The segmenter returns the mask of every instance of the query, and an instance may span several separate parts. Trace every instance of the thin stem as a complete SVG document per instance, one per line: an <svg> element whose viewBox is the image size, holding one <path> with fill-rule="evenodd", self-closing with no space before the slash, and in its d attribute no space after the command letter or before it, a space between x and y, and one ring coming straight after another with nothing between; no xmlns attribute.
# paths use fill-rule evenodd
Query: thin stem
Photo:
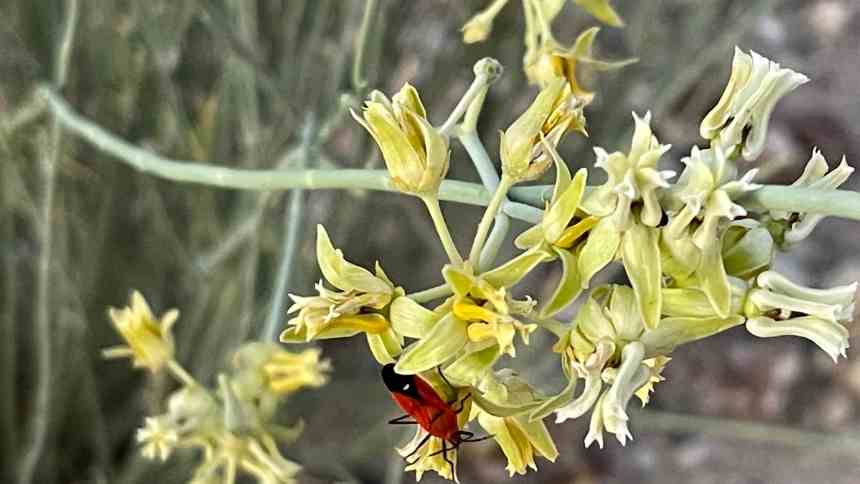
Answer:
<svg viewBox="0 0 860 484"><path fill-rule="evenodd" d="M539 318L536 312L529 315L529 319L543 328L551 332L559 338L566 336L570 331L572 326L561 322L553 318Z"/></svg>
<svg viewBox="0 0 860 484"><path fill-rule="evenodd" d="M276 341L278 330L284 310L287 291L290 287L291 277L295 269L295 261L300 243L300 229L302 225L304 210L304 190L296 189L291 192L289 204L285 219L285 239L282 252L282 258L276 281L273 300L266 324L261 334L261 341ZM309 117L304 127L302 135L302 154L298 162L300 166L306 163L310 155L315 127L312 117Z"/></svg>
<svg viewBox="0 0 860 484"><path fill-rule="evenodd" d="M452 294L452 288L447 284L441 284L441 285L406 295L408 297L419 303L423 303L442 298Z"/></svg>
<svg viewBox="0 0 860 484"><path fill-rule="evenodd" d="M510 217L501 211L495 218L493 225L488 238L481 252L478 265L478 271L483 272L492 266L505 240L510 229Z"/></svg>
<svg viewBox="0 0 860 484"><path fill-rule="evenodd" d="M194 386L199 386L198 382L175 360L171 360L167 362L167 368L176 379L185 386L189 387Z"/></svg>
<svg viewBox="0 0 860 484"><path fill-rule="evenodd" d="M491 76L485 73L478 73L475 77L472 83L444 123L437 129L443 134L450 134L455 127L457 123L467 110L474 100L478 98L483 99L489 86L495 79Z"/></svg>
<svg viewBox="0 0 860 484"><path fill-rule="evenodd" d="M323 169L245 170L185 161L165 159L124 141L73 111L63 98L47 86L41 86L38 93L48 101L48 108L66 130L82 138L96 147L143 172L171 180L225 188L266 191L297 188L314 189L365 189L394 192L399 191L392 186L386 171L380 170ZM745 196L740 203L753 210L782 210L821 214L860 220L860 193L844 190L821 190L799 187L766 185ZM552 192L552 187L542 186L517 187L511 188L511 197L518 202L504 203L504 211L512 217L532 223L540 221L541 211L536 206L541 206ZM439 191L440 200L487 206L491 197L485 188L476 184L454 180L444 180Z"/></svg>
<svg viewBox="0 0 860 484"><path fill-rule="evenodd" d="M438 198L434 197L420 197L425 204L432 219L437 233L451 263L458 265L462 265L463 261L461 256L453 241L446 221L440 207Z"/></svg>
<svg viewBox="0 0 860 484"><path fill-rule="evenodd" d="M844 451L852 454L860 451L860 439L848 433L827 433L801 430L782 426L731 419L689 415L667 412L634 409L630 419L645 432L656 432L701 434L715 437L767 443L773 443L792 447L811 448L822 450Z"/></svg>
<svg viewBox="0 0 860 484"><path fill-rule="evenodd" d="M40 251L36 275L34 336L37 353L36 365L37 384L35 392L29 443L22 455L19 471L18 482L22 484L32 483L46 440L49 427L53 380L52 370L54 349L52 339L50 290L53 234L53 208L57 166L60 161L63 132L58 116L53 115L49 129L49 143L45 150L45 158L42 166L43 192L40 213L41 224ZM55 88L63 88L67 75L67 70L77 25L79 9L78 0L66 0L64 13L65 23L56 54L53 77Z"/></svg>
<svg viewBox="0 0 860 484"><path fill-rule="evenodd" d="M480 254L488 235L491 226L497 214L498 214L507 192L511 185L511 181L506 177L502 177L493 197L487 207L477 229L470 252L469 260L477 264L480 260Z"/></svg>
<svg viewBox="0 0 860 484"><path fill-rule="evenodd" d="M495 191L499 184L499 176L488 154L475 130L477 119L481 106L482 98L475 100L468 110L458 138L472 160L483 184L488 191ZM481 253L479 260L475 261L479 272L492 265L506 237L510 227L510 221L508 215L502 211L496 215L489 238ZM512 203L505 197L503 201L503 207ZM536 222L542 215L538 213Z"/></svg>
<svg viewBox="0 0 860 484"><path fill-rule="evenodd" d="M369 35L371 30L372 22L378 4L378 0L366 0L360 28L356 42L354 62L352 68L352 86L354 91L360 96L368 84L364 71L364 60L367 49Z"/></svg>

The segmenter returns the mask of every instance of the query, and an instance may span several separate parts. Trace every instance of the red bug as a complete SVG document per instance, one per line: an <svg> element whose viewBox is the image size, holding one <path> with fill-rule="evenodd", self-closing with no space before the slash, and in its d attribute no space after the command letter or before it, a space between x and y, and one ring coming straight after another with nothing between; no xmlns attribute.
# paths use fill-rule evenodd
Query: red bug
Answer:
<svg viewBox="0 0 860 484"><path fill-rule="evenodd" d="M428 433L410 454L404 457L407 462L432 436L442 439L442 450L430 455L442 454L445 461L449 464L453 477L454 473L454 463L448 458L448 451L456 451L463 442L476 442L490 438L491 436L476 438L472 432L461 430L458 423L458 414L463 411L465 401L470 397L469 393L459 401L447 402L440 397L431 385L417 375L402 375L395 372L393 364L386 364L382 370L382 378L392 397L406 415L390 420L389 424L397 425L414 424L418 425ZM447 385L453 387L439 370L440 375ZM414 420L408 421L409 416ZM455 402L459 408L454 407Z"/></svg>

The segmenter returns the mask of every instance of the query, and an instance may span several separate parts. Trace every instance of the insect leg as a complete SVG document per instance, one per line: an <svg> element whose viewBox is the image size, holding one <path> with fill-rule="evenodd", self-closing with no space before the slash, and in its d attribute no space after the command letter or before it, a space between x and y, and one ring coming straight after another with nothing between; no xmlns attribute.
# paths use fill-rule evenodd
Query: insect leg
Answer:
<svg viewBox="0 0 860 484"><path fill-rule="evenodd" d="M450 450L454 450L456 453L456 445L452 445L452 447L447 447L447 441L443 439L442 446L443 446L442 451L443 458L448 464L451 470L451 478L455 481L455 468L453 462L449 458L447 452Z"/></svg>
<svg viewBox="0 0 860 484"><path fill-rule="evenodd" d="M410 462L409 459L411 457L417 452L425 445L432 435L432 434L428 433L415 448L414 450L407 455L405 457L404 455L404 459L407 463L411 464L414 462Z"/></svg>
<svg viewBox="0 0 860 484"><path fill-rule="evenodd" d="M459 409L455 410L455 413L459 413L463 411L464 407L464 404L467 399L471 397L471 393L464 395L464 397L458 402L459 406Z"/></svg>
<svg viewBox="0 0 860 484"><path fill-rule="evenodd" d="M491 438L495 436L491 434L492 435L488 435L481 437L477 438L473 438L472 439L473 435L464 439L460 441L462 442L468 442L470 443L483 441Z"/></svg>
<svg viewBox="0 0 860 484"><path fill-rule="evenodd" d="M448 387L456 392L456 387L453 386L447 378L442 371L440 366L437 366L436 368L439 375L442 379L448 386Z"/></svg>
<svg viewBox="0 0 860 484"><path fill-rule="evenodd" d="M410 417L408 414L389 420L387 424L396 425L417 424L417 422L413 420L412 421L404 420Z"/></svg>

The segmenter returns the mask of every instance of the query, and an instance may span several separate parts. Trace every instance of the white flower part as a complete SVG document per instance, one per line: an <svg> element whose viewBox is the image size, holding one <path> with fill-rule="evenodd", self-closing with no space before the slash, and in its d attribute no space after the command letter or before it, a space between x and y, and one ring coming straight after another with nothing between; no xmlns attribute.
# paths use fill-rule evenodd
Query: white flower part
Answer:
<svg viewBox="0 0 860 484"><path fill-rule="evenodd" d="M826 289L817 289L805 287L792 282L780 274L773 271L765 271L756 278L756 287L749 292L747 305L754 311L746 326L751 333L759 337L772 337L790 335L806 338L813 342L828 354L835 362L839 355L845 356L848 345L849 330L843 325L853 320L857 283Z"/></svg>
<svg viewBox="0 0 860 484"><path fill-rule="evenodd" d="M585 380L585 386L581 394L572 402L556 411L556 423L561 423L569 419L575 419L585 414L588 410L592 408L600 396L601 391L603 387L603 383L599 372L589 372L581 363L573 363L573 368L576 373L577 377Z"/></svg>
<svg viewBox="0 0 860 484"><path fill-rule="evenodd" d="M736 47L732 67L732 72L723 94L715 107L706 115L700 126L700 134L711 141L712 146L719 146L727 152L739 151L746 160L754 160L760 155L764 148L765 139L771 114L777 102L786 94L809 80L806 76L781 66L752 51L748 55Z"/></svg>
<svg viewBox="0 0 860 484"><path fill-rule="evenodd" d="M590 447L592 443L597 442L600 449L603 449L604 444L603 439L604 422L602 413L603 411L603 406L602 404L605 397L605 393L598 401L594 408L589 425L589 430L584 440L584 444L586 448Z"/></svg>
<svg viewBox="0 0 860 484"><path fill-rule="evenodd" d="M643 344L637 341L627 344L622 351L622 362L609 389L601 400L603 427L609 432L614 434L623 447L629 439L633 440L628 427L629 416L626 411L627 404L637 390L646 383L650 377L649 371L642 365L645 354L645 349Z"/></svg>
<svg viewBox="0 0 860 484"><path fill-rule="evenodd" d="M839 165L828 173L829 166L825 158L817 148L813 148L813 152L800 177L790 185L797 187L805 187L823 190L835 190L845 182L853 172L854 168L848 165L845 157L843 156ZM791 246L807 238L817 225L825 216L820 214L798 213L795 220L784 234L784 245ZM774 219L789 220L794 213L784 211L771 211L770 214Z"/></svg>
<svg viewBox="0 0 860 484"><path fill-rule="evenodd" d="M649 226L657 226L662 218L662 211L656 189L669 187L668 181L676 174L670 170L658 170L657 165L661 156L670 149L672 145L662 145L653 134L650 125L651 113L647 112L642 118L633 112L635 128L630 148L627 154L617 152L609 153L601 147L594 147L596 158L595 167L603 169L607 174L607 181L592 194L583 201L583 209L593 215L601 217L612 214L619 229L624 230L628 227L632 202L642 202L643 208L641 214L642 222Z"/></svg>
<svg viewBox="0 0 860 484"><path fill-rule="evenodd" d="M173 449L178 443L179 437L177 432L170 424L166 416L158 416L145 418L145 426L137 430L136 437L137 441L143 445L141 452L143 456L149 459L158 459L165 461L170 455Z"/></svg>
<svg viewBox="0 0 860 484"><path fill-rule="evenodd" d="M762 186L751 182L759 170L753 168L739 178L735 164L727 159L723 150L719 146L703 150L694 146L689 156L681 160L685 167L672 193L675 202L669 201L670 222L666 229L666 235L675 239L682 237L691 222L698 219L702 221L693 236L693 241L701 250L715 240L719 224L722 219L732 220L747 215L746 209L733 201L750 192L758 189Z"/></svg>

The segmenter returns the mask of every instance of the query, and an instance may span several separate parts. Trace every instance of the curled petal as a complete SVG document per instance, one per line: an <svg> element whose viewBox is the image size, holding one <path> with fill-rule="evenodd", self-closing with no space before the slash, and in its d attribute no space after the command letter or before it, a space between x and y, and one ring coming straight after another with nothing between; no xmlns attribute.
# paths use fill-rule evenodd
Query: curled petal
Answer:
<svg viewBox="0 0 860 484"><path fill-rule="evenodd" d="M780 336L798 336L810 340L826 352L836 363L838 356L846 356L846 350L849 346L848 340L849 332L841 324L814 317L808 316L779 321L764 317L751 318L747 322L746 326L749 332L758 337L766 338Z"/></svg>

